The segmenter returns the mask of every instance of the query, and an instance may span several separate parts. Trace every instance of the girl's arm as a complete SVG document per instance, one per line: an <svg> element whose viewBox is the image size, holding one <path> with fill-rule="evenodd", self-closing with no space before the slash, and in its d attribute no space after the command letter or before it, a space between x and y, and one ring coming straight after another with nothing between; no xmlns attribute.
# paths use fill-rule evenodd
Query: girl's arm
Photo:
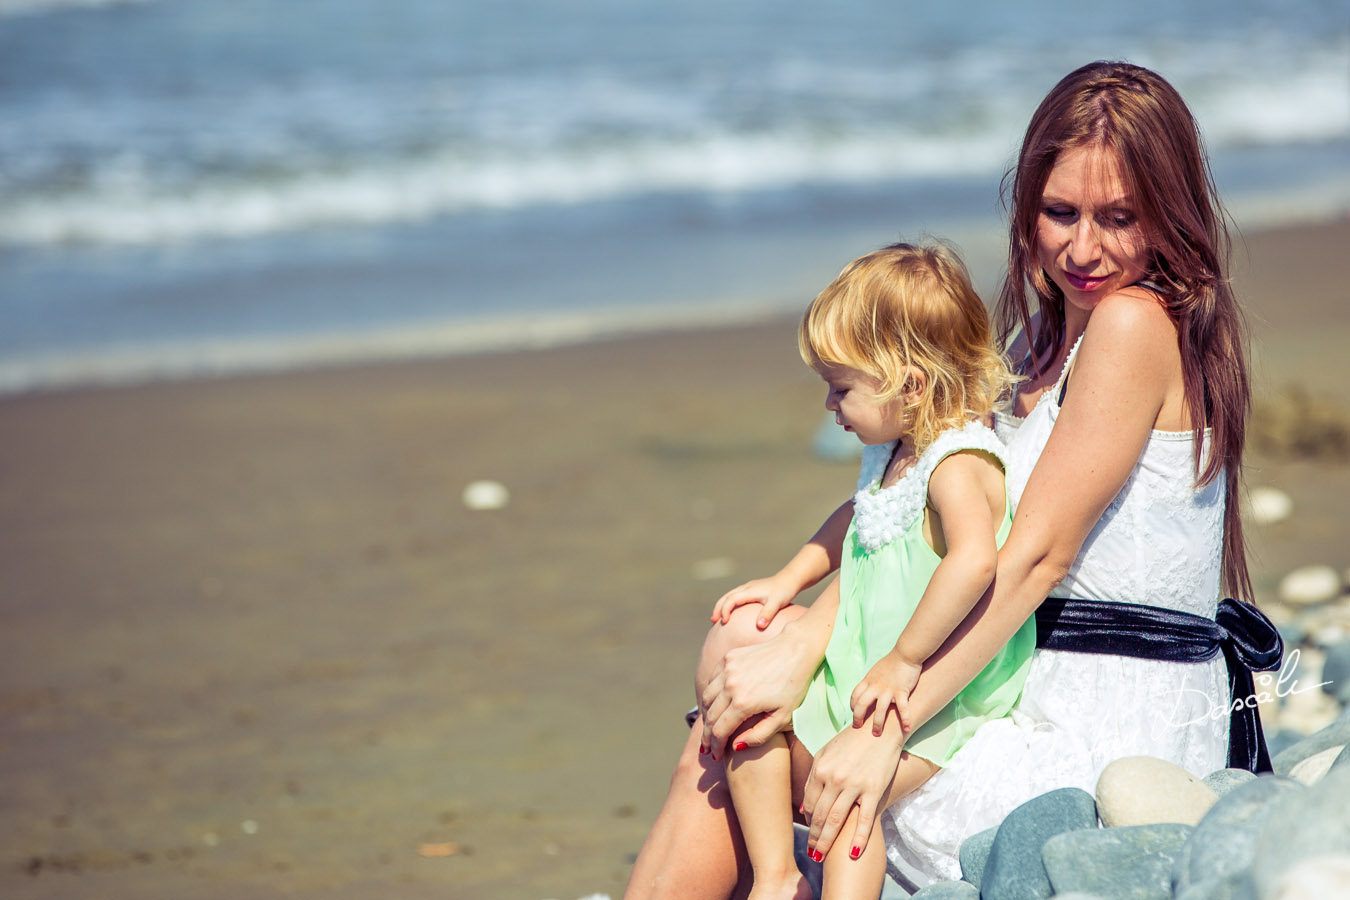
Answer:
<svg viewBox="0 0 1350 900"><path fill-rule="evenodd" d="M788 605L801 591L814 585L838 568L845 536L853 515L853 503L851 499L835 510L813 536L781 570L771 576L746 582L723 595L716 603L710 618L712 622L726 624L734 608L751 603L760 603L764 606L755 624L761 630L767 628L779 610Z"/></svg>
<svg viewBox="0 0 1350 900"><path fill-rule="evenodd" d="M909 702L916 728L942 708L981 671L1068 572L1090 530L1130 476L1168 395L1181 383L1176 330L1158 303L1119 293L1102 300L1093 313L1074 368L1066 401L1019 503L1010 535L999 553L995 579L968 616L928 660ZM841 794L829 781L815 776L808 779L806 808L813 810L811 844L826 854L850 809L836 809L837 801L821 805L818 800L852 796L863 812L859 825L871 825L871 814L884 795L893 771L883 779L869 774L867 784ZM896 760L905 733L892 726L865 752ZM813 767L848 771L849 758L833 759L832 742L818 753ZM854 841L866 840L866 833L856 833ZM853 746L841 744L841 753Z"/></svg>
<svg viewBox="0 0 1350 900"><path fill-rule="evenodd" d="M802 616L785 626L779 634L760 643L729 651L699 698L703 714L704 730L701 745L720 759L730 736L753 716L763 716L738 736L738 741L755 747L785 727L804 696L812 676L822 660L832 632L839 604L838 581L836 577Z"/></svg>
<svg viewBox="0 0 1350 900"><path fill-rule="evenodd" d="M1002 515L1006 495L1001 469L982 453L961 451L945 458L931 473L928 498L941 526L933 532L945 542L945 554L933 574L911 618L903 630L894 648L873 666L851 694L854 727L859 727L873 709L873 733L880 734L892 704L905 730L913 728L907 702L926 660L939 648L966 617L993 580L997 559L995 510Z"/></svg>

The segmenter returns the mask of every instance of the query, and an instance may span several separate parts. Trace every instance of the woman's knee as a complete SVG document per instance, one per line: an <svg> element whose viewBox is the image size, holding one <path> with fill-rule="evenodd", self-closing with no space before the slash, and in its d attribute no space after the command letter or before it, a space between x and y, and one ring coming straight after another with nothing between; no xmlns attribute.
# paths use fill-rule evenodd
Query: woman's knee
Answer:
<svg viewBox="0 0 1350 900"><path fill-rule="evenodd" d="M748 604L733 610L726 624L717 623L710 626L701 651L695 678L696 691L700 694L725 656L730 650L755 644L776 636L788 623L806 613L803 607L790 605L779 611L766 629L759 629L757 622L763 606L756 604Z"/></svg>
<svg viewBox="0 0 1350 900"><path fill-rule="evenodd" d="M804 614L805 608L795 605L790 605L780 610L765 629L758 628L758 620L763 608L760 604L749 604L734 609L726 624L712 624L704 643L705 651L719 651L723 655L729 650L762 642L777 635L788 623Z"/></svg>

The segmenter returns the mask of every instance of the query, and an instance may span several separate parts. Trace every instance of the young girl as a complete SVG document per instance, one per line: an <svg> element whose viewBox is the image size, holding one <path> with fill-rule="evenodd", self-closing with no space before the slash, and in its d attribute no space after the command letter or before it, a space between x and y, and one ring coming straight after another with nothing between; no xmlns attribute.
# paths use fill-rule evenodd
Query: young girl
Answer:
<svg viewBox="0 0 1350 900"><path fill-rule="evenodd" d="M856 495L835 513L808 546L775 576L745 585L720 599L713 619L722 619L743 602L766 602L761 621L767 621L801 589L825 576L834 559L840 559L839 606L825 656L792 720L792 729L753 749L738 743L728 761L727 780L754 874L752 899L811 896L793 861L791 786L804 780L812 756L839 731L871 719L874 732L880 733L892 708L905 724L907 699L927 658L939 648L990 585L999 547L1011 526L1001 442L979 419L987 416L1011 378L992 346L988 318L958 257L943 247L896 244L855 260L812 303L800 324L799 345L803 358L828 384L827 409L866 446ZM983 721L1007 715L1020 691L1035 642L1034 623L1029 622L947 709L910 736L898 781L916 786L939 769ZM824 861L824 897L877 897L882 885L886 854L881 840L869 840L864 849L839 843Z"/></svg>

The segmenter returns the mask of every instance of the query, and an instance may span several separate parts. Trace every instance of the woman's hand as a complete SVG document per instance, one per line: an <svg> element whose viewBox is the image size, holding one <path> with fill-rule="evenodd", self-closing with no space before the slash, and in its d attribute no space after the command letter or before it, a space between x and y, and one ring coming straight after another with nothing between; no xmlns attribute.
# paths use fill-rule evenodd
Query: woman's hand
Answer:
<svg viewBox="0 0 1350 900"><path fill-rule="evenodd" d="M856 686L851 696L850 705L853 712L853 728L860 728L871 710L873 720L872 731L873 735L881 735L890 709L894 706L904 732L912 731L912 720L908 706L909 697L918 681L923 666L903 659L898 650L893 649L879 660Z"/></svg>
<svg viewBox="0 0 1350 900"><path fill-rule="evenodd" d="M718 759L724 756L726 741L754 716L762 717L738 736L737 745L757 746L790 724L793 711L800 703L819 660L792 624L781 633L760 643L730 650L716 668L700 698L704 727L701 747Z"/></svg>
<svg viewBox="0 0 1350 900"><path fill-rule="evenodd" d="M865 850L876 817L884 807L897 771L904 743L903 733L893 726L877 736L864 729L844 729L828 742L816 755L806 782L802 810L811 824L807 847L827 855L855 804L859 811L852 842L847 846Z"/></svg>
<svg viewBox="0 0 1350 900"><path fill-rule="evenodd" d="M796 587L785 583L784 577L780 573L773 576L751 580L722 595L715 604L710 621L726 625L733 610L741 606L753 603L763 604L763 608L755 623L760 630L766 629L779 611L791 603L797 593Z"/></svg>

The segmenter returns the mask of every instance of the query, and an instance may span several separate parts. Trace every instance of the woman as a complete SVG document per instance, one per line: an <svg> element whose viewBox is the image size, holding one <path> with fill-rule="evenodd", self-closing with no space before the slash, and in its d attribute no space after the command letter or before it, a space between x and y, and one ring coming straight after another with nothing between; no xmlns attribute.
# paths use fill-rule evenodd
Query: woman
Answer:
<svg viewBox="0 0 1350 900"><path fill-rule="evenodd" d="M1014 717L985 724L949 765L883 813L892 874L916 885L960 875L955 855L962 838L995 824L1016 805L1044 791L1072 785L1090 789L1109 760L1140 753L1170 759L1200 776L1230 763L1268 768L1259 727L1248 718L1230 720L1222 713L1251 681L1247 666L1272 669L1279 664L1279 636L1249 607L1224 604L1221 619L1234 633L1249 625L1244 660L1213 621L1221 586L1245 599L1250 595L1237 494L1249 398L1242 320L1226 278L1227 238L1195 123L1180 96L1157 74L1125 63L1093 63L1070 74L1042 101L1027 131L1012 185L1010 265L997 313L1005 334L1019 324L1023 335L1010 352L1028 374L1000 428L1010 445L1009 485L1017 505L1013 528L1000 554L995 584L940 652L928 660L908 712L920 723L945 706L1030 615L1037 614L1041 643ZM705 656L704 725L691 736L660 817L638 861L628 897L660 896L649 884L654 873L689 875L710 896L727 896L734 884L737 837L720 801L718 756L728 737L757 714L765 718L736 736L750 746L789 716L820 657L819 616L800 616L760 643L736 648L752 625L710 635ZM840 735L818 753L803 800L814 848L825 852L837 836L863 840L889 789L904 747L899 727L887 727L879 737L861 728ZM1035 294L1040 313L1028 315L1027 288ZM1161 647L1165 659L1134 657ZM693 759L702 740L715 752ZM1154 627L1175 637L1151 641ZM1103 632L1116 638L1109 650L1100 644ZM816 603L835 602L830 589Z"/></svg>

